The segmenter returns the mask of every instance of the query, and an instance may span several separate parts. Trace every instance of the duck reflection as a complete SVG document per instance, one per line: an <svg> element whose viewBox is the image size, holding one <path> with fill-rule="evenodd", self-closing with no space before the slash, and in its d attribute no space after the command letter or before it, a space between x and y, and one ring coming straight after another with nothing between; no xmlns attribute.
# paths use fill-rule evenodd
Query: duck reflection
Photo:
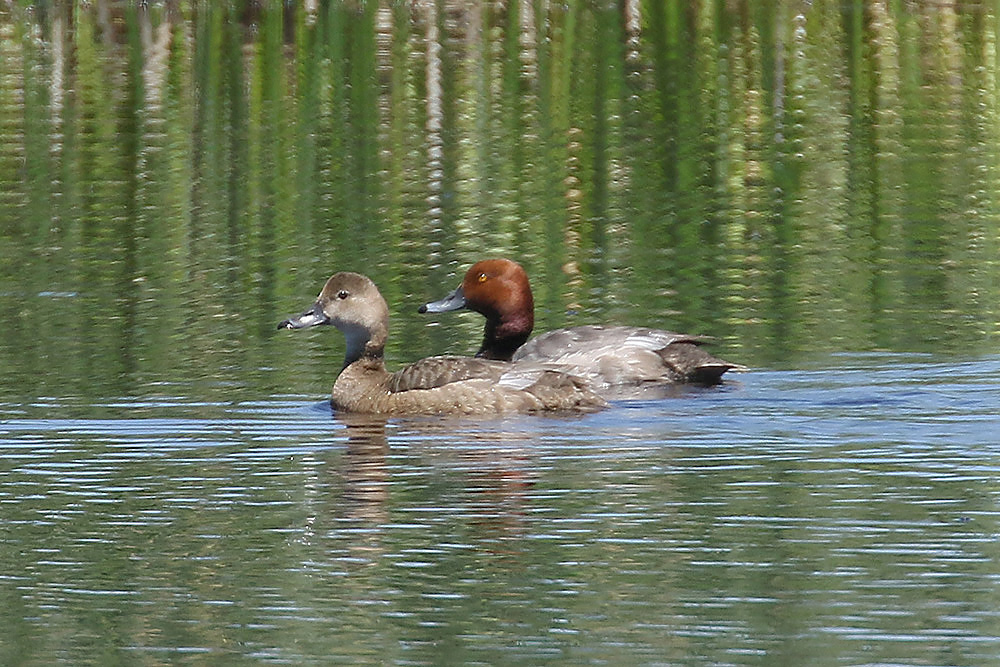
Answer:
<svg viewBox="0 0 1000 667"><path fill-rule="evenodd" d="M345 425L347 433L346 448L339 471L343 486L341 507L344 518L362 520L375 524L383 523L387 518L386 502L388 497L389 479L387 456L389 448L386 432L386 419L374 415L337 415L337 420Z"/></svg>
<svg viewBox="0 0 1000 667"><path fill-rule="evenodd" d="M411 446L437 474L443 473L454 482L435 499L442 519L460 520L463 529L472 529L471 537L483 545L488 544L491 551L511 551L510 542L500 549L498 541L519 540L525 535L526 507L537 478L537 462L529 442L531 435L501 428L483 428L482 424L449 421L411 420L400 425L399 437L412 442Z"/></svg>
<svg viewBox="0 0 1000 667"><path fill-rule="evenodd" d="M389 525L400 523L438 533L441 527L452 523L447 532L461 531L476 543L489 543L490 550L509 551L511 545L498 549L498 541L522 538L526 531L526 507L537 478L537 462L527 442L532 435L504 429L486 430L481 425L462 421L425 419L388 420L370 415L336 414L333 419L346 427L346 449L329 461L333 483L341 488L333 495L331 535L351 535L351 551L359 557L358 548L378 550ZM390 451L396 460L390 464ZM399 521L396 514L407 517Z"/></svg>

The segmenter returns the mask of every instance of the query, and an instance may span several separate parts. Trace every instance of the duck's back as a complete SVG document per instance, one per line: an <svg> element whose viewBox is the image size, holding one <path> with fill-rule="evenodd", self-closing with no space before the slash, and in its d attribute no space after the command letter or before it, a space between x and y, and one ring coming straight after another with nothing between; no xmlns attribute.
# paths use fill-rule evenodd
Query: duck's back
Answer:
<svg viewBox="0 0 1000 667"><path fill-rule="evenodd" d="M633 386L648 383L685 383L716 384L726 371L739 367L712 356L700 347L702 341L697 337L656 329L642 327L587 325L553 331L534 338L518 349L513 358L515 362L543 363L589 380L597 389L619 386Z"/></svg>
<svg viewBox="0 0 1000 667"><path fill-rule="evenodd" d="M477 358L450 356L437 356L422 359L391 374L390 391L397 392L420 389L431 389L470 379L488 379L496 382L508 370L510 365L504 362Z"/></svg>

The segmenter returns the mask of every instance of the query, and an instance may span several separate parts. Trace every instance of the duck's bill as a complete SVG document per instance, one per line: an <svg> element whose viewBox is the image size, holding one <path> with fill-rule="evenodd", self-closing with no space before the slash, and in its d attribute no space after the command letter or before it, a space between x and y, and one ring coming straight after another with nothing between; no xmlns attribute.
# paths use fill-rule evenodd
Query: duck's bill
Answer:
<svg viewBox="0 0 1000 667"><path fill-rule="evenodd" d="M314 305L312 308L301 314L284 320L278 325L278 329L300 329L320 325L329 324L329 319L318 305Z"/></svg>
<svg viewBox="0 0 1000 667"><path fill-rule="evenodd" d="M462 287L460 285L456 290L441 300L430 302L419 307L418 312L423 313L440 313L458 310L466 307L466 301Z"/></svg>

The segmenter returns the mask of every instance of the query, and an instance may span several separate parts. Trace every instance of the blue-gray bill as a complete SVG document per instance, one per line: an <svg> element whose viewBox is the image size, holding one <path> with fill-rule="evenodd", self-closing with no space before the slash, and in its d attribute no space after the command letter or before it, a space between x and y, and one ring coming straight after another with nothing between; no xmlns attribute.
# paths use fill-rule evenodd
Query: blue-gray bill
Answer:
<svg viewBox="0 0 1000 667"><path fill-rule="evenodd" d="M418 313L440 313L458 310L466 307L466 299L461 285L457 289L447 296L437 301L429 302L419 307Z"/></svg>
<svg viewBox="0 0 1000 667"><path fill-rule="evenodd" d="M320 325L325 325L330 323L329 318L324 314L322 309L317 303L312 308L297 316L294 316L284 320L278 324L278 329L300 329Z"/></svg>

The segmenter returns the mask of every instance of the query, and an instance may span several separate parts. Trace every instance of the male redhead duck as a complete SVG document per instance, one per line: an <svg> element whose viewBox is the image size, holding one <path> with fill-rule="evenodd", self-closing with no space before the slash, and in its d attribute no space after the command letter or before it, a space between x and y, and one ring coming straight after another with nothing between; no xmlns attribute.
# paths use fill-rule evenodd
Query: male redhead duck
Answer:
<svg viewBox="0 0 1000 667"><path fill-rule="evenodd" d="M344 365L333 387L331 402L337 412L395 415L429 414L492 415L549 411L592 411L606 407L607 403L588 388L586 382L563 373L528 364L513 366L505 362L457 357L435 357L424 359L394 373L386 371L383 354L388 332L389 310L377 287L370 279L357 273L341 272L330 277L310 310L279 323L278 329L298 329L321 325L333 325L346 336L346 351Z"/></svg>
<svg viewBox="0 0 1000 667"><path fill-rule="evenodd" d="M619 393L626 387L687 383L710 385L719 383L723 374L730 369L743 370L740 366L718 359L701 349L702 340L698 337L642 327L591 325L555 330L527 341L534 325L533 298L527 274L519 264L507 259L490 259L477 262L468 270L460 286L446 298L420 306L419 312L439 313L467 308L486 316L484 339L476 358L541 363L589 380L593 388L602 394Z"/></svg>

